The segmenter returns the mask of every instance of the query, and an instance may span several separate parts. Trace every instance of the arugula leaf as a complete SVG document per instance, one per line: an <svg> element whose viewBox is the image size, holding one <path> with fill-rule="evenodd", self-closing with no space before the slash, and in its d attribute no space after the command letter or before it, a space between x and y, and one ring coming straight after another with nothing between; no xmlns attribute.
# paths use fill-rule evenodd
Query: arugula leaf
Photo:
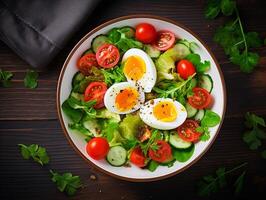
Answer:
<svg viewBox="0 0 266 200"><path fill-rule="evenodd" d="M126 78L123 72L122 66L118 66L110 69L103 69L101 70L104 76L105 80L104 82L109 86L110 86L115 83L122 82L126 80Z"/></svg>
<svg viewBox="0 0 266 200"><path fill-rule="evenodd" d="M260 128L260 126L265 127L266 127L266 126L265 122L263 118L251 113L247 112L245 116L246 121L245 122L246 127L251 130L247 130L243 135L243 141L248 144L248 145L251 150L255 150L259 148L260 147L262 143L261 140L265 140L266 138L266 132Z"/></svg>
<svg viewBox="0 0 266 200"><path fill-rule="evenodd" d="M2 83L3 87L10 87L11 85L11 80L13 76L13 74L11 72L2 70L1 68L0 70L0 82Z"/></svg>
<svg viewBox="0 0 266 200"><path fill-rule="evenodd" d="M201 61L200 55L193 53L189 54L185 59L186 59L193 63L193 64L196 68L196 71L199 73L203 73L209 70L210 68L210 61L206 61L202 62Z"/></svg>
<svg viewBox="0 0 266 200"><path fill-rule="evenodd" d="M244 179L246 172L247 171L243 171L242 173L237 179L234 184L235 190L234 192L235 196L239 196L243 188Z"/></svg>
<svg viewBox="0 0 266 200"><path fill-rule="evenodd" d="M192 146L186 149L179 149L173 148L172 151L173 156L177 161L181 162L185 162L190 159L194 152L195 148L194 143Z"/></svg>
<svg viewBox="0 0 266 200"><path fill-rule="evenodd" d="M82 184L79 176L73 176L72 173L65 173L61 175L58 173L51 170L50 171L50 172L52 176L52 178L51 178L54 183L56 183L58 189L62 192L66 192L67 195L72 196L78 191L76 190L82 187Z"/></svg>
<svg viewBox="0 0 266 200"><path fill-rule="evenodd" d="M217 169L214 176L211 175L205 176L199 181L197 185L198 189L197 193L198 195L203 197L205 196L209 196L214 193L215 193L220 189L224 188L227 185L226 176L227 175L247 165L247 163L244 163L240 165L233 168L233 169L226 171L224 167L221 167ZM243 177L240 176L244 176L243 173L242 173L235 183L235 187L236 185L239 192L240 191L241 185L240 185L243 178Z"/></svg>
<svg viewBox="0 0 266 200"><path fill-rule="evenodd" d="M33 89L37 87L38 83L37 78L38 78L38 74L37 71L32 70L28 70L26 73L26 75L24 79L24 85L25 87Z"/></svg>
<svg viewBox="0 0 266 200"><path fill-rule="evenodd" d="M40 146L36 144L32 144L28 146L27 146L23 144L18 144L18 145L20 148L22 157L27 160L31 158L35 161L42 165L48 164L50 159L49 160L49 156L48 156L45 148Z"/></svg>
<svg viewBox="0 0 266 200"><path fill-rule="evenodd" d="M213 127L219 124L221 120L219 115L216 113L208 109L206 109L205 114L202 120L201 121L201 126L206 127Z"/></svg>
<svg viewBox="0 0 266 200"><path fill-rule="evenodd" d="M147 168L149 171L153 172L158 168L159 164L159 163L153 160L151 160L148 165Z"/></svg>

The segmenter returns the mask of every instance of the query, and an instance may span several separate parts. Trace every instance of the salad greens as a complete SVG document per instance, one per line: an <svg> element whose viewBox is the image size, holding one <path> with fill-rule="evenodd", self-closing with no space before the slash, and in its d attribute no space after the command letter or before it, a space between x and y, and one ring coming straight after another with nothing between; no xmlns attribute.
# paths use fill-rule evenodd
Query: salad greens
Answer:
<svg viewBox="0 0 266 200"><path fill-rule="evenodd" d="M104 76L105 80L103 81L109 86L113 85L112 84L125 81L126 79L125 74L124 76L122 65L120 66L118 66L111 69L105 70L101 70L101 71Z"/></svg>
<svg viewBox="0 0 266 200"><path fill-rule="evenodd" d="M10 87L11 85L11 80L13 76L13 74L11 72L2 70L1 68L0 70L0 83L1 83L3 87Z"/></svg>
<svg viewBox="0 0 266 200"><path fill-rule="evenodd" d="M79 176L73 176L72 173L65 173L61 175L58 173L51 170L50 171L50 172L52 176L52 178L51 178L54 183L56 183L58 190L62 192L66 192L67 195L72 196L76 193L78 189L82 187L82 184Z"/></svg>
<svg viewBox="0 0 266 200"><path fill-rule="evenodd" d="M262 40L256 32L249 32L245 33L244 31L242 22L240 17L239 12L236 6L236 2L232 0L209 0L204 13L207 19L213 19L217 17L220 12L227 16L235 15L236 17L235 19L218 28L214 36L214 41L221 45L226 53L229 57L231 62L235 64L240 66L240 70L243 72L248 73L252 72L257 65L259 61L259 55L256 53L250 51L250 48L262 46L263 42Z"/></svg>
<svg viewBox="0 0 266 200"><path fill-rule="evenodd" d="M28 70L26 73L26 75L24 79L24 83L25 87L32 89L36 88L38 84L37 78L38 80L38 75L37 71L32 70Z"/></svg>
<svg viewBox="0 0 266 200"><path fill-rule="evenodd" d="M214 176L212 175L208 175L203 177L198 183L198 192L197 192L199 196L209 196L214 193L215 193L220 189L225 188L223 187L227 186L227 181L226 179L228 175L246 166L247 164L248 163L244 163L240 165L233 168L233 169L226 171L227 170L223 167L218 168L216 171ZM238 195L241 191L243 186L244 178L246 171L244 170L239 176L236 180L234 184L235 190L235 195Z"/></svg>
<svg viewBox="0 0 266 200"><path fill-rule="evenodd" d="M210 61L206 61L206 60L203 62L201 62L201 60L200 55L199 55L195 53L192 53L188 55L187 54L186 59L193 63L196 68L197 73L203 73L209 70L210 68Z"/></svg>
<svg viewBox="0 0 266 200"><path fill-rule="evenodd" d="M40 146L36 144L32 144L28 146L23 144L18 144L18 145L20 148L22 157L27 160L29 160L31 158L38 163L42 165L44 165L48 164L50 159L47 153L45 148Z"/></svg>
<svg viewBox="0 0 266 200"><path fill-rule="evenodd" d="M185 162L190 159L193 154L195 149L195 145L193 143L189 148L185 149L173 149L173 156L177 161L181 162Z"/></svg>

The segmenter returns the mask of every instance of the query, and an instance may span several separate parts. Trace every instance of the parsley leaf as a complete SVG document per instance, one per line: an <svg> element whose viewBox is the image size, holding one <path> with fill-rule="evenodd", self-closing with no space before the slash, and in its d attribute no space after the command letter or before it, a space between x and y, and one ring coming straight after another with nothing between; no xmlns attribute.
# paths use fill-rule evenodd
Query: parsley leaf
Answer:
<svg viewBox="0 0 266 200"><path fill-rule="evenodd" d="M118 66L110 69L102 69L101 71L104 76L105 82L108 86L110 86L115 83L122 82L126 80L126 78L123 72L122 66Z"/></svg>
<svg viewBox="0 0 266 200"><path fill-rule="evenodd" d="M260 128L260 126L262 127L266 127L266 126L265 122L263 118L251 113L247 112L245 116L246 121L245 122L246 127L251 130L247 130L243 135L243 141L248 144L248 145L251 150L255 150L259 148L260 147L262 143L261 140L265 140L266 139L266 135L265 131Z"/></svg>
<svg viewBox="0 0 266 200"><path fill-rule="evenodd" d="M236 4L234 1L230 0L222 0L220 6L221 6L221 10L222 12L225 16L229 16L233 14Z"/></svg>
<svg viewBox="0 0 266 200"><path fill-rule="evenodd" d="M227 170L223 167L221 167L216 170L215 175L211 175L205 176L198 182L197 187L198 187L197 194L200 196L209 196L214 193L215 193L220 189L224 188L227 185L226 176L227 175L247 165L247 163L244 163L230 170L226 171ZM243 179L244 177L243 172L238 178L235 183L235 187L237 188L237 192L240 192L241 190L241 183L243 183Z"/></svg>
<svg viewBox="0 0 266 200"><path fill-rule="evenodd" d="M244 179L246 172L247 171L243 171L242 173L237 179L234 184L235 190L234 192L235 196L238 196L241 192L243 188Z"/></svg>
<svg viewBox="0 0 266 200"><path fill-rule="evenodd" d="M221 0L209 0L207 4L207 5L204 10L204 14L207 19L213 19L218 16L218 13L219 15L221 9L220 8L220 4Z"/></svg>
<svg viewBox="0 0 266 200"><path fill-rule="evenodd" d="M18 145L20 148L22 157L27 160L31 158L35 161L42 165L48 164L50 159L49 160L49 156L48 156L45 148L40 146L36 144L32 144L28 146L27 146L23 144L18 144Z"/></svg>
<svg viewBox="0 0 266 200"><path fill-rule="evenodd" d="M155 151L157 147L158 149L157 143L156 145L156 140L160 139L161 137L161 136L158 130L154 130L153 129L152 134L150 138L147 142L143 143L140 143L140 147L145 156L147 155L148 151L150 148L154 148Z"/></svg>
<svg viewBox="0 0 266 200"><path fill-rule="evenodd" d="M73 176L72 173L65 173L61 175L56 172L53 172L51 169L50 172L52 174L52 178L51 178L54 183L56 183L58 189L62 192L66 192L67 195L72 196L78 191L76 190L82 187L82 184L79 176Z"/></svg>
<svg viewBox="0 0 266 200"><path fill-rule="evenodd" d="M37 79L38 77L38 73L36 71L32 70L28 70L24 79L24 83L25 87L33 89L37 87L38 83Z"/></svg>
<svg viewBox="0 0 266 200"><path fill-rule="evenodd" d="M10 87L11 85L11 80L13 76L13 74L11 72L2 70L1 68L0 70L0 82L2 83L3 87Z"/></svg>

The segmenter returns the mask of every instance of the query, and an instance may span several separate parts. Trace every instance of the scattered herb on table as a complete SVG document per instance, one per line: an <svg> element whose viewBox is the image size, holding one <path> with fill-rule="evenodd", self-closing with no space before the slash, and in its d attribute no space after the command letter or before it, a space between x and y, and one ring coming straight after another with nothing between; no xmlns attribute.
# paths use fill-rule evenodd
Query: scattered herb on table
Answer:
<svg viewBox="0 0 266 200"><path fill-rule="evenodd" d="M55 184L56 182L57 187L61 192L65 192L67 195L72 196L76 193L78 189L82 187L82 184L79 176L73 176L72 173L65 173L61 175L56 172L53 172L51 169L50 172L52 175L52 180Z"/></svg>
<svg viewBox="0 0 266 200"><path fill-rule="evenodd" d="M0 70L0 82L1 82L3 87L10 87L11 85L11 80L13 76L13 74L11 72L2 70L1 68Z"/></svg>
<svg viewBox="0 0 266 200"><path fill-rule="evenodd" d="M266 140L266 132L261 128L264 127L265 129L266 125L265 122L263 118L256 115L252 113L247 112L245 116L245 125L248 130L243 134L243 141L248 145L251 150L256 150L261 146L262 142L261 140ZM265 158L266 158L265 153L262 152L262 157Z"/></svg>
<svg viewBox="0 0 266 200"><path fill-rule="evenodd" d="M259 61L259 55L256 53L250 51L250 48L262 46L263 42L259 36L257 32L244 32L243 25L235 1L231 0L209 0L205 9L204 14L207 19L213 19L217 17L220 12L226 16L229 16L234 14L236 18L217 29L217 30L214 36L214 41L221 45L226 53L229 57L231 62L235 64L240 66L240 70L243 72L248 73L252 72L257 65Z"/></svg>
<svg viewBox="0 0 266 200"><path fill-rule="evenodd" d="M26 73L26 75L24 79L24 83L25 87L32 89L36 88L38 84L38 73L36 71L32 70L28 70Z"/></svg>
<svg viewBox="0 0 266 200"><path fill-rule="evenodd" d="M227 186L227 182L226 177L233 172L234 172L247 165L247 163L244 163L240 165L233 168L233 169L226 171L227 170L223 167L218 168L215 173L215 175L208 175L203 177L198 183L198 190L197 192L199 196L209 196L212 194L217 192L218 190L223 188ZM239 176L236 180L234 184L235 190L235 195L239 195L243 187L244 179L244 178L246 171L244 170Z"/></svg>
<svg viewBox="0 0 266 200"><path fill-rule="evenodd" d="M22 157L27 160L31 158L35 161L42 165L48 164L50 160L45 148L40 146L36 144L32 144L28 146L27 146L23 144L18 144L18 145L20 148Z"/></svg>

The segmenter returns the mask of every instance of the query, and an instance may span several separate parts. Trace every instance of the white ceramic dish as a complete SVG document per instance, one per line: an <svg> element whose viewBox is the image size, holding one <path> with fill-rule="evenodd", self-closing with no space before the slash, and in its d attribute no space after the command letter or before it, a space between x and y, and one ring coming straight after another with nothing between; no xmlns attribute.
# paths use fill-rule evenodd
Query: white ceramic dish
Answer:
<svg viewBox="0 0 266 200"><path fill-rule="evenodd" d="M97 27L82 38L72 50L65 62L59 78L57 90L57 108L60 121L65 134L70 143L77 152L86 160L91 164L106 173L121 179L132 181L148 181L159 180L171 176L180 172L187 168L197 161L207 151L214 141L219 131L222 124L226 105L226 95L224 79L219 66L217 62L207 46L191 31L178 23L167 19L156 16L145 15L141 16L127 16L114 19L103 24ZM64 101L68 98L71 90L71 81L73 76L77 71L76 62L83 52L90 47L92 39L96 36L107 32L114 27L131 26L135 27L138 23L145 22L153 24L157 30L169 30L176 34L177 37L186 39L195 42L200 46L196 52L200 55L203 60L209 60L211 63L211 69L209 73L213 79L214 83L212 94L215 101L212 110L219 114L222 119L219 125L210 129L211 137L207 142L198 142L195 146L195 151L192 157L185 163L175 162L173 166L169 168L164 166L159 166L155 172L149 172L151 171L141 169L132 165L131 167L113 167L104 160L97 161L90 158L87 154L85 149L86 143L83 136L72 132L68 127L69 120L62 111L61 106Z"/></svg>

